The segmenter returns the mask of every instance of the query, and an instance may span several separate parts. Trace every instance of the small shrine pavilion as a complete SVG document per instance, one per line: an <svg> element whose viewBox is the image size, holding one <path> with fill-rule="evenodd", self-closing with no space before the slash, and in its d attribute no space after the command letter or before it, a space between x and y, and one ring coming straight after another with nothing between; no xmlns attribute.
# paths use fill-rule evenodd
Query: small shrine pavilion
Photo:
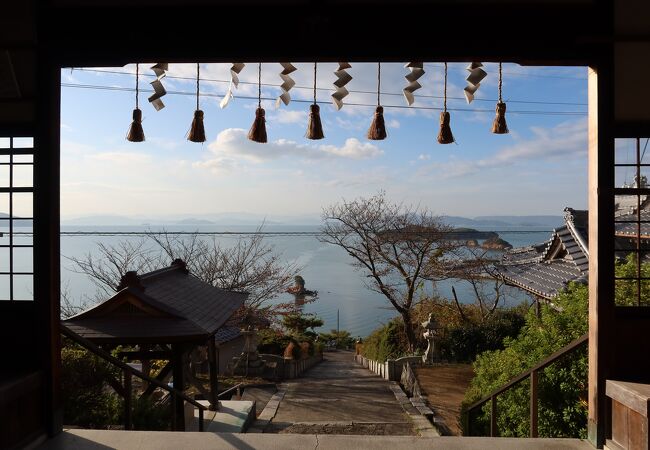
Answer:
<svg viewBox="0 0 650 450"><path fill-rule="evenodd" d="M106 349L112 349L120 345L138 349L120 352L120 356L132 361L141 361L145 374L149 376L149 361L154 360L164 360L169 361L158 374L157 378L162 381L173 375L173 387L183 391L186 381L195 387L209 400L213 409L217 407L217 361L214 336L244 303L249 294L219 289L201 280L189 272L184 261L176 259L169 267L143 274L128 272L123 276L117 293L105 301L63 322L62 325L91 342ZM210 371L210 391L206 391L190 370L190 354L200 346L207 345ZM142 395L146 396L152 393L156 386L149 386Z"/></svg>

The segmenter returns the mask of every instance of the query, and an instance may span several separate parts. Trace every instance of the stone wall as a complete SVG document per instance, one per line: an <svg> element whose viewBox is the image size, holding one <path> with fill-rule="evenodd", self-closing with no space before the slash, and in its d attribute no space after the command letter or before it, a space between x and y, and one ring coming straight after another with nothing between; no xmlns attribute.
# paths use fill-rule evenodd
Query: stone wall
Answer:
<svg viewBox="0 0 650 450"><path fill-rule="evenodd" d="M421 363L421 356L408 356L395 359L389 359L385 362L381 362L369 359L361 355L354 355L355 362L360 365L387 380L392 381L400 381L401 376L404 365L410 362L415 363Z"/></svg>
<svg viewBox="0 0 650 450"><path fill-rule="evenodd" d="M283 380L296 378L301 376L303 372L304 372L323 360L322 353L317 353L307 358L298 360L286 359L278 355L266 354L260 354L260 358L265 362L265 369L264 376L270 378L277 380Z"/></svg>

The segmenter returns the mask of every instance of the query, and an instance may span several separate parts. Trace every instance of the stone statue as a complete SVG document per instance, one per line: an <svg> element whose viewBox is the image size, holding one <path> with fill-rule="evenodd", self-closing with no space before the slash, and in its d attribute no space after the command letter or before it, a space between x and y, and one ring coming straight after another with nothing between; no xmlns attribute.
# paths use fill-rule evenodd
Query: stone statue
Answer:
<svg viewBox="0 0 650 450"><path fill-rule="evenodd" d="M423 337L427 340L428 344L427 348L422 358L423 364L433 364L435 356L436 349L435 348L435 340L439 326L437 322L434 318L433 313L429 313L428 320L421 324L424 329Z"/></svg>

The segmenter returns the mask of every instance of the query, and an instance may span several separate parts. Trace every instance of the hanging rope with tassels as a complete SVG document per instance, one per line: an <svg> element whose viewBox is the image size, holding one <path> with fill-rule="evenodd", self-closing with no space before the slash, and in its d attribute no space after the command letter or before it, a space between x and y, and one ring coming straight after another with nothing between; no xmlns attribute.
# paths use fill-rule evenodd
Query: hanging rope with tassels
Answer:
<svg viewBox="0 0 650 450"><path fill-rule="evenodd" d="M136 64L136 77L135 100L135 109L133 110L132 119L133 119L126 137L127 140L131 142L143 142L145 139L142 124L142 113L139 107L139 64Z"/></svg>
<svg viewBox="0 0 650 450"><path fill-rule="evenodd" d="M258 106L256 110L255 117L254 121L249 131L248 135L248 139L260 143L267 143L267 136L265 124L265 111L261 105L261 66L262 68L261 61L258 65Z"/></svg>
<svg viewBox="0 0 650 450"><path fill-rule="evenodd" d="M498 101L496 105L496 116L493 123L492 128L492 133L497 134L508 134L509 130L507 126L505 114L506 114L506 104L502 100L502 63L499 63L499 71L498 94Z"/></svg>
<svg viewBox="0 0 650 450"><path fill-rule="evenodd" d="M367 133L367 138L370 140L384 140L387 136L383 114L383 108L380 103L381 75L381 64L382 63L378 62L377 77L377 105L373 120Z"/></svg>
<svg viewBox="0 0 650 450"><path fill-rule="evenodd" d="M317 103L317 61L314 64L313 102L313 103L310 107L308 126L306 134L306 138L313 140L323 139L324 135L320 115L320 109Z"/></svg>
<svg viewBox="0 0 650 450"><path fill-rule="evenodd" d="M440 144L449 144L454 142L454 138L450 126L450 115L447 109L447 80L448 66L446 62L444 64L444 81L443 110L440 115L440 130L438 135L437 140Z"/></svg>
<svg viewBox="0 0 650 450"><path fill-rule="evenodd" d="M203 119L204 119L204 115L203 111L199 109L200 89L200 66L197 62L196 96L196 108L190 130L187 136L187 139L192 142L202 143L206 141Z"/></svg>

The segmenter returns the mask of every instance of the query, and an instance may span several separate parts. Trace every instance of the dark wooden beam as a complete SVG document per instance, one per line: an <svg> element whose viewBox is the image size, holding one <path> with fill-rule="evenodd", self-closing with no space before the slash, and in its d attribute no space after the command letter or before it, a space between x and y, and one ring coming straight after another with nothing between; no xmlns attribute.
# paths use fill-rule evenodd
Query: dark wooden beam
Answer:
<svg viewBox="0 0 650 450"><path fill-rule="evenodd" d="M173 358L172 357L173 370L173 387L179 391L184 392L184 359L185 349L179 344L172 344ZM174 426L174 431L185 431L184 408L184 402L182 398L174 397L173 395L173 404L175 421Z"/></svg>
<svg viewBox="0 0 650 450"><path fill-rule="evenodd" d="M170 361L163 367L159 373L155 378L158 381L164 382L165 379L169 377L169 376L172 371L173 366L173 362ZM150 396L157 387L151 383L144 391L139 398L145 398Z"/></svg>
<svg viewBox="0 0 650 450"><path fill-rule="evenodd" d="M143 350L136 351L122 351L118 354L120 358L126 358L130 361L137 360L141 361L146 360L165 360L169 361L173 356L172 352L164 351L157 351L153 350L149 351Z"/></svg>
<svg viewBox="0 0 650 450"><path fill-rule="evenodd" d="M211 338L208 342L209 375L210 377L210 410L218 410L218 356L216 348L216 344L214 338Z"/></svg>

